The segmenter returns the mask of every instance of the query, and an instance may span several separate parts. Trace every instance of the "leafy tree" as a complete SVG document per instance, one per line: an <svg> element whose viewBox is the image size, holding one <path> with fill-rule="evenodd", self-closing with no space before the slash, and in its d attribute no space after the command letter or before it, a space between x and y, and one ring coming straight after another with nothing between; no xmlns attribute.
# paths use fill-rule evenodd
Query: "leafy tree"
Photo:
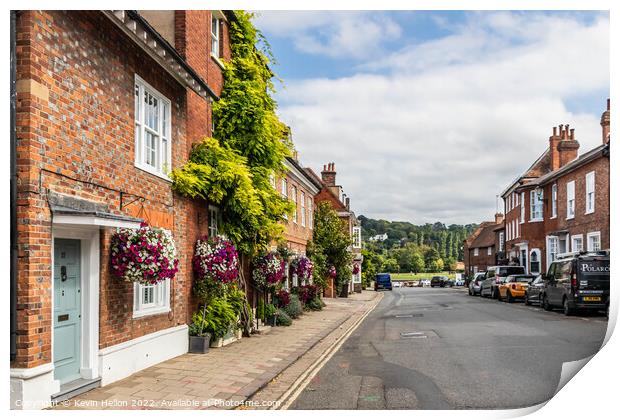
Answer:
<svg viewBox="0 0 620 420"><path fill-rule="evenodd" d="M377 273L377 267L376 263L378 259L376 254L373 252L365 249L361 252L363 257L362 268L362 287L365 288L369 286L371 281L374 281L375 277Z"/></svg>
<svg viewBox="0 0 620 420"><path fill-rule="evenodd" d="M382 269L383 272L394 273L399 272L400 268L398 262L395 258L389 258L384 261Z"/></svg>
<svg viewBox="0 0 620 420"><path fill-rule="evenodd" d="M439 258L433 261L432 261L428 267L429 272L438 272L442 271L444 267L444 263L442 259L440 258Z"/></svg>
<svg viewBox="0 0 620 420"><path fill-rule="evenodd" d="M272 241L280 238L284 228L281 222L286 214L292 214L295 206L279 194L270 184L270 176L284 174L284 159L292 154L288 128L276 116L276 104L271 95L275 92L272 80L274 75L269 67L272 56L268 45L252 23L253 13L237 11L235 20L231 21L230 31L231 61L225 64L223 88L220 99L213 106L213 116L215 123L215 139L205 139L193 147L189 160L185 165L172 172L173 189L183 195L194 198L201 197L221 207L223 232L232 239L239 250L250 255L267 248Z"/></svg>
<svg viewBox="0 0 620 420"><path fill-rule="evenodd" d="M438 251L434 248L428 248L424 255L425 265L427 271L432 272L437 272L443 268L443 262L440 269L436 269L437 265L437 262L440 258Z"/></svg>
<svg viewBox="0 0 620 420"><path fill-rule="evenodd" d="M314 216L313 243L311 255L315 264L315 276L319 277L322 281L326 281L328 269L333 265L336 269L336 276L335 283L337 288L338 294L343 294L343 290L347 290L348 285L352 278L352 255L349 249L351 243L351 239L345 224L336 213L328 202L320 202L316 208Z"/></svg>
<svg viewBox="0 0 620 420"><path fill-rule="evenodd" d="M420 252L417 251L412 254L411 265L411 271L412 271L417 274L418 273L424 271L425 265L424 257L423 256Z"/></svg>

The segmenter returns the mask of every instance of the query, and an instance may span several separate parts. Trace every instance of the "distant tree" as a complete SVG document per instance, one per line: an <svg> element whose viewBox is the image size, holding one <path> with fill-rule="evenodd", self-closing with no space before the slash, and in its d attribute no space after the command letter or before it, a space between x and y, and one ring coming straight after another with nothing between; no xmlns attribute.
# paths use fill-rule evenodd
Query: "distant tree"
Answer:
<svg viewBox="0 0 620 420"><path fill-rule="evenodd" d="M425 265L425 263L423 255L418 251L417 251L412 254L411 263L411 271L412 271L417 274L418 273L424 271Z"/></svg>
<svg viewBox="0 0 620 420"><path fill-rule="evenodd" d="M395 273L399 272L400 267L397 260L394 258L388 258L383 262L383 266L382 271L385 272L391 273Z"/></svg>
<svg viewBox="0 0 620 420"><path fill-rule="evenodd" d="M444 268L444 262L440 257L432 262L428 268L429 270L429 272L439 272L443 270Z"/></svg>

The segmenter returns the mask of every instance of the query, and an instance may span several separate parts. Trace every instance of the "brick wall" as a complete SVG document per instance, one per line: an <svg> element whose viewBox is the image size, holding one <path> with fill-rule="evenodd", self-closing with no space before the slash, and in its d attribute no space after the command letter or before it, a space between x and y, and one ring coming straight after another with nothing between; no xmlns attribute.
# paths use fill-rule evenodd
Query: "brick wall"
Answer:
<svg viewBox="0 0 620 420"><path fill-rule="evenodd" d="M171 313L132 320L133 286L110 276L108 268L110 229L101 229L100 347L104 348L158 330L185 323L188 317L187 297L191 282L191 259L195 237L206 230L206 215L199 212L204 206L172 194L168 181L134 167L134 75L137 74L172 101L172 163L174 168L187 160L191 140L186 133L188 100L184 89L99 12L26 11L19 14L17 25L17 86L18 232L18 352L14 367L31 367L51 362L51 293L52 287L51 258L51 217L46 194L47 189L107 205L107 210L112 213L152 217L151 223L172 229L180 261L180 270L171 285ZM121 190L125 194L124 203L128 202L128 193L144 197L143 210L140 202L121 208ZM193 127L193 138L200 137L197 127Z"/></svg>

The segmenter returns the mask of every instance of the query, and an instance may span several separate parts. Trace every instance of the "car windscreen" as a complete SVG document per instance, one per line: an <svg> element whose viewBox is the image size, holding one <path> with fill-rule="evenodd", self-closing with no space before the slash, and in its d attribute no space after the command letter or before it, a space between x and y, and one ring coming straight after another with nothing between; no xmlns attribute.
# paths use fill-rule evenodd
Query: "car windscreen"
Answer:
<svg viewBox="0 0 620 420"><path fill-rule="evenodd" d="M534 276L512 276L508 278L509 282L529 282L536 277Z"/></svg>
<svg viewBox="0 0 620 420"><path fill-rule="evenodd" d="M609 260L580 260L576 263L578 264L578 269L581 273L584 279L593 280L609 280L610 276L610 264Z"/></svg>
<svg viewBox="0 0 620 420"><path fill-rule="evenodd" d="M520 266L516 266L514 267L500 267L499 269L500 277L505 277L509 275L520 274L525 274L524 269L525 268Z"/></svg>

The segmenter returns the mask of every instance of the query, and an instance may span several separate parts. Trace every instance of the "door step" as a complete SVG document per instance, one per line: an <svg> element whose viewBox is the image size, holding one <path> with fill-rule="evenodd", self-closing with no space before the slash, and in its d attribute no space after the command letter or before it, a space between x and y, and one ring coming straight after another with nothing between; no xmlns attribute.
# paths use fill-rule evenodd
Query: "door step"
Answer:
<svg viewBox="0 0 620 420"><path fill-rule="evenodd" d="M56 395L52 395L51 399L53 403L58 403L72 398L93 389L97 388L101 386L101 378L89 379L85 379L82 378L66 383L60 386L60 390Z"/></svg>

